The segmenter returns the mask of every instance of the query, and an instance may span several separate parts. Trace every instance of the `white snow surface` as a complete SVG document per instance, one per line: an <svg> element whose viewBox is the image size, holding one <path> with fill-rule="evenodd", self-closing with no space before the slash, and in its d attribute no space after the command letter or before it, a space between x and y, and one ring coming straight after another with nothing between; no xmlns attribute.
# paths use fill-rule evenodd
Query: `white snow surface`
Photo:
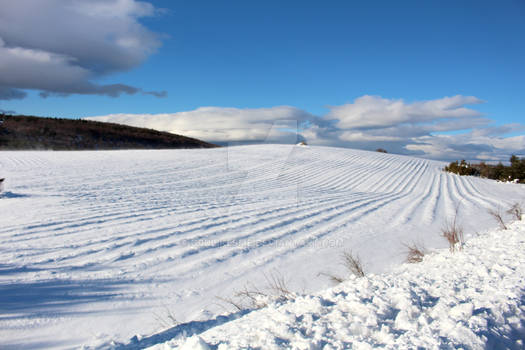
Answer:
<svg viewBox="0 0 525 350"><path fill-rule="evenodd" d="M389 273L359 278L352 278L338 286L313 295L300 296L284 304L275 303L237 319L188 338L181 337L147 348L153 350L189 349L370 349L525 349L525 223L520 221L511 226L509 230L498 230L481 235L468 241L460 252L453 253L445 250L426 256L420 264L402 266Z"/></svg>
<svg viewBox="0 0 525 350"><path fill-rule="evenodd" d="M525 198L525 186L443 173L443 163L416 158L338 148L286 145L258 145L202 150L62 152L0 152L0 176L6 179L0 202L0 349L106 348L139 348L170 340L187 342L183 337L198 334L204 338L191 340L196 346L213 348L224 340L213 332L235 323L249 325L258 313L277 316L272 327L274 346L293 347L304 339L305 346L346 346L348 342L375 334L373 322L364 313L374 306L377 324L385 327L383 343L412 334L413 318L427 317L429 325L421 344L437 341L430 317L419 305L412 312L411 288L419 288L401 278L398 287L387 273L376 281L370 277L315 295L333 284L322 273L345 275L339 254L350 250L359 255L368 273L384 274L400 264L406 256L404 243L418 242L429 248L447 247L440 230L456 213L468 239L496 225L486 210L506 207ZM271 306L263 311L225 316L232 309L216 297L228 298L246 285L265 286L267 275L276 271L285 278L290 289L301 295L294 303ZM520 289L508 290L500 280L488 295L497 303L512 299L510 293L521 293ZM488 312L472 300L473 310L468 305L457 308L449 317L471 313L476 321ZM446 292L445 288L418 298L425 307L449 310L432 298ZM282 308L304 305L304 318L294 321ZM509 274L513 267L502 262L486 274ZM393 302L386 289L388 283L399 289L400 300ZM330 332L343 332L333 343L327 341ZM362 303L365 294L378 298L378 302ZM242 339L232 337L230 345L242 347ZM508 261L519 261L514 250L508 252ZM346 301L354 289L356 300L349 306ZM254 330L244 341L256 343ZM349 330L345 316L356 318ZM471 334L462 342L476 344ZM307 323L321 328L309 331ZM436 260L448 261L447 254ZM451 297L458 292L448 288ZM331 322L340 317L339 326ZM269 329L261 329L264 338Z"/></svg>

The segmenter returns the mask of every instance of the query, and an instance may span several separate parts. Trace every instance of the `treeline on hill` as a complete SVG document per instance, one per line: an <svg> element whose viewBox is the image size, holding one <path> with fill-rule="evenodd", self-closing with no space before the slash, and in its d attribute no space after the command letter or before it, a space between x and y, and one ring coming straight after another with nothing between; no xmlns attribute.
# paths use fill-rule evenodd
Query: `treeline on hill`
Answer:
<svg viewBox="0 0 525 350"><path fill-rule="evenodd" d="M465 160L452 162L443 169L446 171L461 175L465 175L478 176L491 179L503 181L515 181L521 183L525 183L525 158L520 158L514 155L512 155L510 159L510 166L504 166L501 162L496 165L491 165L483 162L476 164L466 162Z"/></svg>
<svg viewBox="0 0 525 350"><path fill-rule="evenodd" d="M125 149L159 149L182 148L209 148L218 146L200 140L179 135L148 129L128 126L117 124L74 119L48 118L16 115L16 116L0 114L0 150L29 150L33 149L52 150L102 150Z"/></svg>

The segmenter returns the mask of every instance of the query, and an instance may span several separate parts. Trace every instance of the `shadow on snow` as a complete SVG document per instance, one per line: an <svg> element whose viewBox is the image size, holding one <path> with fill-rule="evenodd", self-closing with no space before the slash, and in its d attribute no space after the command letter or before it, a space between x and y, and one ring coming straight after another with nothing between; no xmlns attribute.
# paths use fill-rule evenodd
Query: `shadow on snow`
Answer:
<svg viewBox="0 0 525 350"><path fill-rule="evenodd" d="M128 280L112 280L108 279L94 280L68 280L54 279L45 281L5 283L0 284L0 320L13 319L24 317L34 317L39 316L56 317L71 312L71 307L78 305L97 302L107 300L111 298L123 298L122 294L117 291L124 286L132 282Z"/></svg>

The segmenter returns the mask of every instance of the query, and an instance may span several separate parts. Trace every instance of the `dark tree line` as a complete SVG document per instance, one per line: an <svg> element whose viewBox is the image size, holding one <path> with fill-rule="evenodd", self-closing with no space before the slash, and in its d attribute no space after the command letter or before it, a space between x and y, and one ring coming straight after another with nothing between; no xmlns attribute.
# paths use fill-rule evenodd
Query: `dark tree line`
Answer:
<svg viewBox="0 0 525 350"><path fill-rule="evenodd" d="M0 150L38 149L61 150L85 150L108 149L159 149L182 148L208 148L217 146L196 139L160 131L117 124L75 119L45 118L40 117L4 115L0 113Z"/></svg>
<svg viewBox="0 0 525 350"><path fill-rule="evenodd" d="M443 169L446 171L461 175L478 176L491 179L503 181L516 181L520 183L525 183L525 158L522 158L512 155L510 159L510 165L508 166L502 164L501 162L496 165L486 164L485 162L477 163L468 163L464 160L452 162Z"/></svg>

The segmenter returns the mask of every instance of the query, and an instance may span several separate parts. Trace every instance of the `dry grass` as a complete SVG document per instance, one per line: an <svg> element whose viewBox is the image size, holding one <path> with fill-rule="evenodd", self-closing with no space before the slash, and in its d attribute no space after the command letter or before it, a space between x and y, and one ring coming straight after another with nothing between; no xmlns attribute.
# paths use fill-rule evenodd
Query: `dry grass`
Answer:
<svg viewBox="0 0 525 350"><path fill-rule="evenodd" d="M513 216L516 220L521 221L522 219L523 214L523 210L521 204L517 202L513 204L509 210L507 210L507 213Z"/></svg>
<svg viewBox="0 0 525 350"><path fill-rule="evenodd" d="M453 252L462 250L462 245L463 247L464 241L463 228L458 224L457 220L460 203L457 204L453 220L446 223L442 230L442 235L448 242L450 251Z"/></svg>
<svg viewBox="0 0 525 350"><path fill-rule="evenodd" d="M322 272L321 272L317 274L319 275L317 276L324 276L330 279L330 281L334 283L335 284L339 284L343 282L344 282L345 279L339 276L328 273Z"/></svg>
<svg viewBox="0 0 525 350"><path fill-rule="evenodd" d="M237 311L241 311L248 308L239 301L236 300L231 297L226 297L216 296L217 299L221 302L234 307ZM227 310L226 307L225 310Z"/></svg>
<svg viewBox="0 0 525 350"><path fill-rule="evenodd" d="M495 209L497 210L492 209L488 210L488 212L498 223L501 229L506 230L508 229L503 219L500 208Z"/></svg>
<svg viewBox="0 0 525 350"><path fill-rule="evenodd" d="M460 251L464 242L463 233L463 229L459 226L454 223L448 223L442 230L442 234L444 238L448 241L449 245L450 251L453 252L457 250Z"/></svg>
<svg viewBox="0 0 525 350"><path fill-rule="evenodd" d="M233 297L224 297L216 296L219 300L234 307L238 311L249 309L259 309L267 306L268 295L262 291L252 284L247 284L240 290L234 293Z"/></svg>
<svg viewBox="0 0 525 350"><path fill-rule="evenodd" d="M291 298L294 294L290 290L286 281L283 275L277 271L274 271L268 275L264 274L265 280L266 280L267 288L272 296L276 297L280 300L286 300Z"/></svg>
<svg viewBox="0 0 525 350"><path fill-rule="evenodd" d="M163 316L157 313L153 313L154 317L159 324L163 327L166 328L170 328L180 324L179 322L170 308L165 305L164 304L165 314L167 315Z"/></svg>
<svg viewBox="0 0 525 350"><path fill-rule="evenodd" d="M456 206L456 210L454 214L454 218L452 221L448 221L445 225L441 230L441 234L447 241L451 252L459 251L459 250L463 249L463 245L465 242L463 235L463 228L458 223L458 217L459 207L461 204L461 200Z"/></svg>
<svg viewBox="0 0 525 350"><path fill-rule="evenodd" d="M361 261L358 255L354 255L351 251L349 252L345 252L342 254L343 262L344 266L348 269L347 270L357 277L364 277L365 275L362 262Z"/></svg>
<svg viewBox="0 0 525 350"><path fill-rule="evenodd" d="M342 260L342 263L348 272L353 275L357 277L364 277L365 275L364 268L359 256L355 255L351 252L343 252L341 256ZM329 278L334 284L338 284L343 282L347 279L330 273L320 272L317 276L324 276Z"/></svg>
<svg viewBox="0 0 525 350"><path fill-rule="evenodd" d="M242 289L234 293L233 297L216 297L221 301L232 306L239 311L247 309L260 309L265 307L270 303L276 301L284 301L293 299L295 297L295 293L291 292L283 275L277 271L273 271L269 274L264 274L266 286L263 290L251 283L247 283Z"/></svg>
<svg viewBox="0 0 525 350"><path fill-rule="evenodd" d="M404 244L407 249L407 255L406 262L411 263L418 263L422 261L426 253L426 249L421 245L415 244L417 243L413 243L411 244Z"/></svg>

